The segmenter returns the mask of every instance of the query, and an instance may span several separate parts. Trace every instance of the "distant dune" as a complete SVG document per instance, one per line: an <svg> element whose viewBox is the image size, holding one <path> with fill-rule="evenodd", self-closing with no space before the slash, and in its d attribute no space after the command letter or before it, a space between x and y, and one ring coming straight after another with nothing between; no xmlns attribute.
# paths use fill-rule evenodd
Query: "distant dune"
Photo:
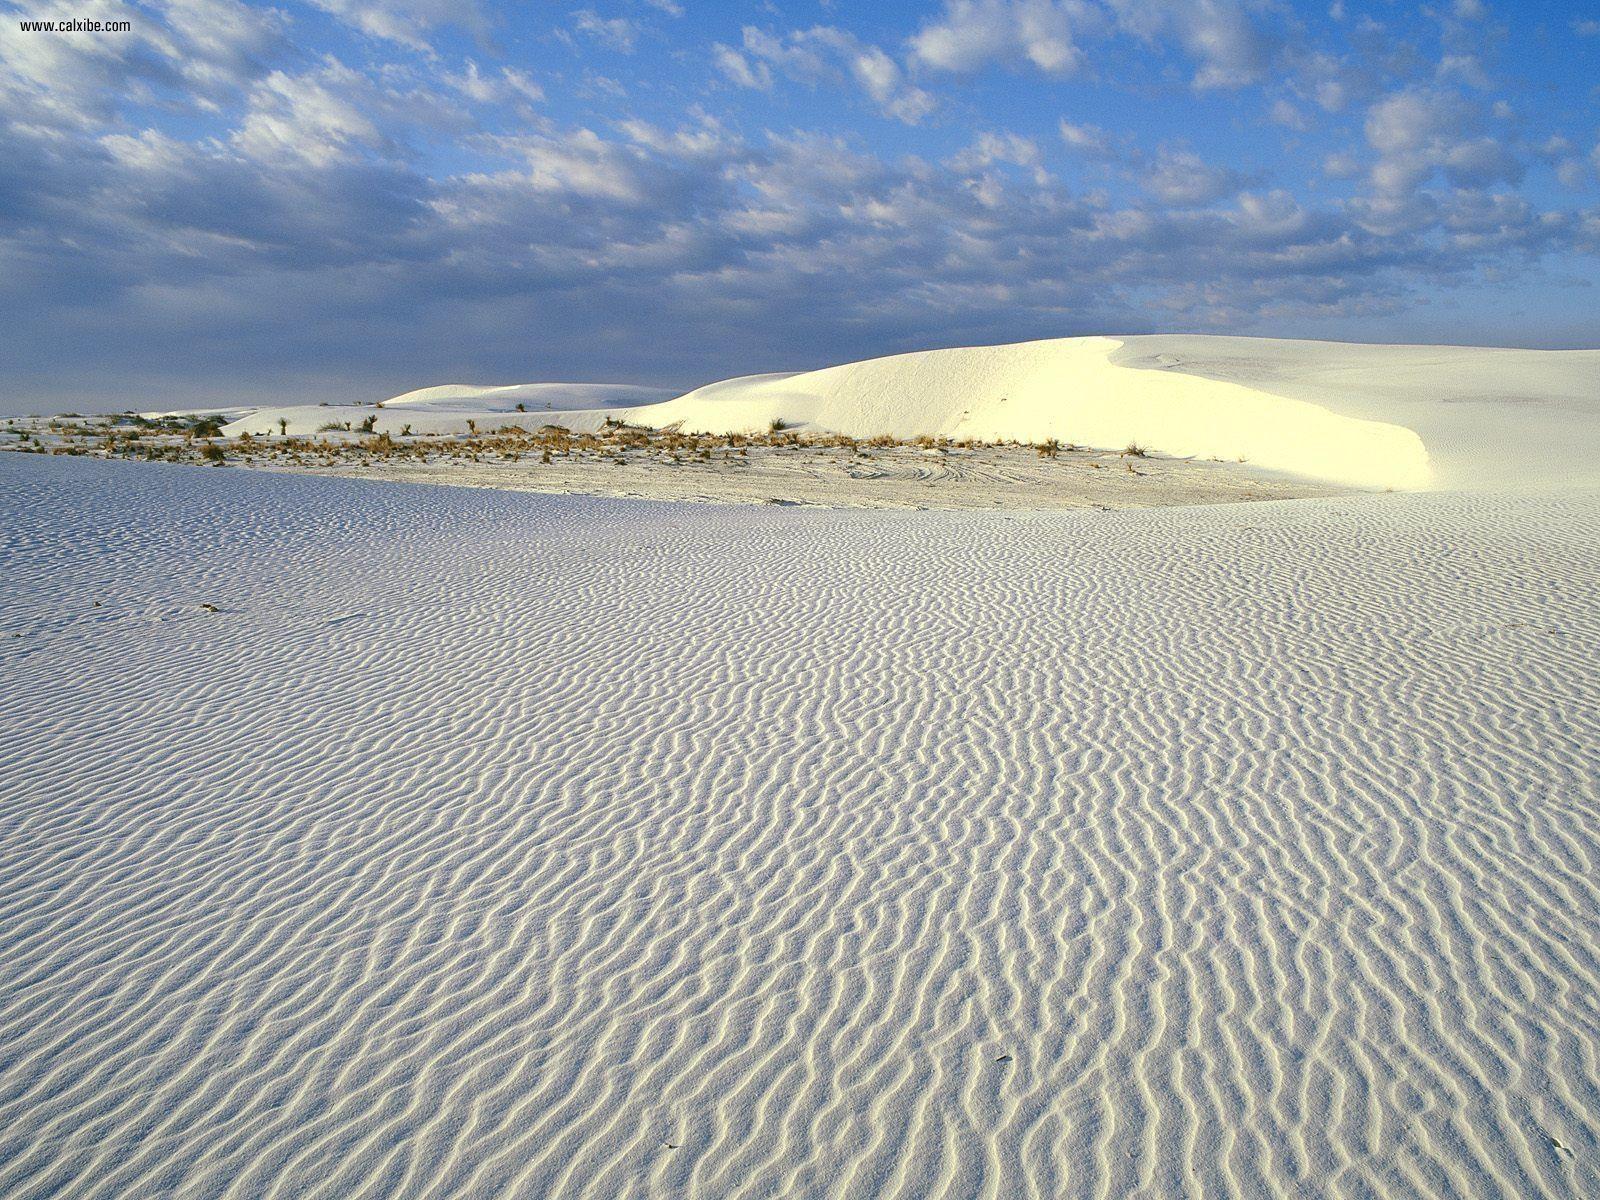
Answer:
<svg viewBox="0 0 1600 1200"><path fill-rule="evenodd" d="M1600 351L1532 351L1460 347L1382 346L1191 335L1051 339L1010 345L915 352L801 373L752 375L710 384L673 399L647 388L597 384L452 385L421 389L386 401L375 415L377 432L460 432L472 421L483 426L558 424L577 430L595 428L607 419L714 434L766 429L773 423L852 435L1064 442L1113 450L1134 442L1165 455L1236 461L1309 479L1363 487L1411 489L1536 485L1585 478L1600 448L1592 419L1600 377ZM293 432L310 433L348 409L259 409L229 425L227 432L272 432L281 417Z"/></svg>
<svg viewBox="0 0 1600 1200"><path fill-rule="evenodd" d="M488 427L514 423L531 428L554 421L584 426L597 425L616 410L652 405L672 396L671 390L631 385L550 382L506 385L445 384L413 390L372 405L302 405L254 408L236 417L224 430L230 437L243 433L277 433L280 418L291 434L312 434L327 424L349 420L353 409L365 410L355 420L375 414L377 431L397 434L408 426L413 433L464 433L470 420Z"/></svg>
<svg viewBox="0 0 1600 1200"><path fill-rule="evenodd" d="M472 412L499 413L519 411L519 406L529 411L593 410L653 403L672 394L667 389L615 384L558 383L552 382L491 386L449 384L422 388L393 397L383 402L385 408L402 408L409 412Z"/></svg>

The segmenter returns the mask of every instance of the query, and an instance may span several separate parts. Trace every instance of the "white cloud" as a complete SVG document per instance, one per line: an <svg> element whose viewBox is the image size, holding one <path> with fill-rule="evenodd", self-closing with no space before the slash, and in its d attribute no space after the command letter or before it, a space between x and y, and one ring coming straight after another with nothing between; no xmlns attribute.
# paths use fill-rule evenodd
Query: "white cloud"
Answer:
<svg viewBox="0 0 1600 1200"><path fill-rule="evenodd" d="M1453 183L1467 187L1485 186L1498 182L1517 182L1522 174L1521 164L1505 145L1496 139L1486 136L1457 142L1446 150L1440 165Z"/></svg>
<svg viewBox="0 0 1600 1200"><path fill-rule="evenodd" d="M244 155L262 162L300 161L321 168L359 153L382 149L388 141L371 116L378 101L366 77L330 59L318 69L298 76L275 70L252 89L244 119L230 140Z"/></svg>
<svg viewBox="0 0 1600 1200"><path fill-rule="evenodd" d="M1344 152L1336 152L1325 157L1322 166L1323 172L1331 178L1340 179L1351 179L1359 177L1362 173L1362 166L1357 156Z"/></svg>
<svg viewBox="0 0 1600 1200"><path fill-rule="evenodd" d="M580 32L613 49L625 54L631 54L635 49L641 29L637 22L624 18L603 18L593 10L585 9L573 12L574 27Z"/></svg>
<svg viewBox="0 0 1600 1200"><path fill-rule="evenodd" d="M1447 94L1429 90L1410 90L1392 94L1371 107L1365 125L1366 138L1372 147L1385 154L1401 154L1419 151L1443 138L1458 132L1465 118L1465 106L1457 99Z"/></svg>
<svg viewBox="0 0 1600 1200"><path fill-rule="evenodd" d="M1256 22L1270 7L1258 0L1106 0L1117 15L1119 27L1151 43L1174 38L1199 65L1193 84L1199 88L1236 88L1262 78L1268 67L1271 45Z"/></svg>
<svg viewBox="0 0 1600 1200"><path fill-rule="evenodd" d="M751 207L733 210L723 215L721 227L737 235L761 239L771 239L793 237L802 233L811 223L806 213L784 209Z"/></svg>
<svg viewBox="0 0 1600 1200"><path fill-rule="evenodd" d="M496 146L519 157L526 163L526 170L487 175L468 175L463 180L469 189L487 189L503 198L525 189L537 194L566 196L636 205L647 203L650 193L641 170L639 158L623 145L605 139L590 129L581 128L559 135L534 135L497 139Z"/></svg>
<svg viewBox="0 0 1600 1200"><path fill-rule="evenodd" d="M1591 19L1575 18L1571 23L1572 30L1578 37L1600 37L1600 19Z"/></svg>
<svg viewBox="0 0 1600 1200"><path fill-rule="evenodd" d="M160 8L181 58L181 67L189 84L217 96L260 72L259 62L281 49L288 20L281 12L270 8L256 8L231 0L161 0Z"/></svg>
<svg viewBox="0 0 1600 1200"><path fill-rule="evenodd" d="M1099 29L1105 22L1096 9L1078 0L947 0L941 17L923 27L911 40L912 55L929 68L962 73L974 71L992 63L1010 66L1030 66L1051 75L1070 75L1082 66L1086 58L1078 43L1078 32Z"/></svg>
<svg viewBox="0 0 1600 1200"><path fill-rule="evenodd" d="M878 47L857 44L841 49L850 71L857 82L885 113L908 124L916 124L932 112L937 104L931 94L907 83L899 66Z"/></svg>
<svg viewBox="0 0 1600 1200"><path fill-rule="evenodd" d="M1297 132L1307 132L1311 126L1304 113L1288 100L1281 98L1274 102L1269 111L1269 118L1273 123Z"/></svg>
<svg viewBox="0 0 1600 1200"><path fill-rule="evenodd" d="M743 29L743 54L719 43L714 49L719 70L741 86L764 89L770 86L772 69L814 85L849 77L874 103L882 113L908 124L917 124L934 110L937 102L930 93L910 83L901 67L879 47L860 41L855 35L834 27L821 26L791 33L781 38L751 26Z"/></svg>
<svg viewBox="0 0 1600 1200"><path fill-rule="evenodd" d="M1332 113L1341 113L1348 105L1348 92L1345 83L1339 80L1326 79L1318 82L1314 87L1314 96L1317 104L1326 111Z"/></svg>
<svg viewBox="0 0 1600 1200"><path fill-rule="evenodd" d="M100 137L99 143L119 165L128 167L136 172L159 173L175 173L188 156L191 146L156 130L146 129L135 135L117 134Z"/></svg>
<svg viewBox="0 0 1600 1200"><path fill-rule="evenodd" d="M265 60L288 50L284 35L287 20L277 10L254 10L234 0L159 0L149 10L115 2L95 8L95 19L131 21L131 33L108 36L46 36L19 34L15 23L0 24L0 117L31 126L59 130L103 127L120 105L132 101L214 112L266 72Z"/></svg>
<svg viewBox="0 0 1600 1200"><path fill-rule="evenodd" d="M1063 142L1071 149L1087 157L1096 158L1109 157L1113 154L1108 133L1095 125L1070 123L1064 118L1059 121L1058 129Z"/></svg>
<svg viewBox="0 0 1600 1200"><path fill-rule="evenodd" d="M1208 164L1193 152L1163 149L1142 177L1141 183L1146 190L1165 203L1177 205L1205 205L1237 192L1244 181L1238 173L1226 168Z"/></svg>
<svg viewBox="0 0 1600 1200"><path fill-rule="evenodd" d="M1373 189L1382 196L1401 198L1425 183L1437 171L1442 171L1457 186L1484 186L1497 181L1516 182L1522 175L1521 163L1504 143L1486 136L1474 136L1474 110L1458 95L1429 88L1413 88L1388 96L1371 107L1364 126L1367 142L1379 154L1369 173Z"/></svg>
<svg viewBox="0 0 1600 1200"><path fill-rule="evenodd" d="M720 123L700 109L691 114L698 118L699 124L669 131L639 119L630 119L620 122L617 126L632 143L663 157L683 161L706 162L728 162L740 155L741 143L725 131Z"/></svg>
<svg viewBox="0 0 1600 1200"><path fill-rule="evenodd" d="M473 101L484 104L501 103L516 101L539 102L544 99L544 92L538 83L524 71L511 67L503 67L497 72L488 75L482 74L476 62L468 59L463 73L457 74L444 73L442 77L446 83Z"/></svg>
<svg viewBox="0 0 1600 1200"><path fill-rule="evenodd" d="M647 194L633 160L613 144L604 141L591 131L582 128L565 138L531 138L524 144L523 151L529 167L528 180L535 190L573 193L583 196L639 203L646 199Z"/></svg>
<svg viewBox="0 0 1600 1200"><path fill-rule="evenodd" d="M756 90L770 90L773 80L770 68L763 62L753 61L733 48L716 42L713 46L713 61L721 73L740 87Z"/></svg>
<svg viewBox="0 0 1600 1200"><path fill-rule="evenodd" d="M434 29L447 25L462 26L480 38L486 38L489 22L477 0L308 0L312 5L329 13L344 23L370 36L395 43L426 54L432 53L428 38Z"/></svg>
<svg viewBox="0 0 1600 1200"><path fill-rule="evenodd" d="M1174 44L1199 65L1192 81L1199 88L1235 88L1263 77L1269 63L1271 42L1258 26L1275 7L1267 0L1101 0L1100 5L1081 0L947 0L940 15L920 29L910 42L913 58L929 68L966 74L992 64L1016 68L1031 68L1060 77L1078 72L1089 59L1083 43L1117 30L1156 46Z"/></svg>
<svg viewBox="0 0 1600 1200"><path fill-rule="evenodd" d="M1302 234L1310 223L1310 215L1287 191L1276 189L1266 193L1241 193L1237 200L1237 210L1230 218L1240 230L1254 237L1287 238Z"/></svg>
<svg viewBox="0 0 1600 1200"><path fill-rule="evenodd" d="M1012 133L985 132L969 145L948 160L947 164L954 170L965 172L985 169L997 164L1003 164L1021 167L1037 167L1040 163L1040 152L1036 143L1031 139Z"/></svg>
<svg viewBox="0 0 1600 1200"><path fill-rule="evenodd" d="M1442 80L1457 79L1473 88L1484 89L1489 88L1489 81L1477 57L1469 54L1444 55L1436 70L1436 77Z"/></svg>

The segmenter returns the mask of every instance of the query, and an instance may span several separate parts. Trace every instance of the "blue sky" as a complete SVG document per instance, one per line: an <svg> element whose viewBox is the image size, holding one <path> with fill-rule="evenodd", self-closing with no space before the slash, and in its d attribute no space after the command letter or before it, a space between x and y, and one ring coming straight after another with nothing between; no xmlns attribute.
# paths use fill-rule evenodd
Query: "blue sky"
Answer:
<svg viewBox="0 0 1600 1200"><path fill-rule="evenodd" d="M618 0L497 6L482 0L337 0L259 5L213 0L70 6L0 3L0 410L371 397L442 381L617 380L687 386L732 373L805 367L908 349L1058 335L1179 330L1363 340L1600 346L1600 3L1205 0L947 0L866 4ZM19 21L71 16L132 22L123 34L21 32Z"/></svg>

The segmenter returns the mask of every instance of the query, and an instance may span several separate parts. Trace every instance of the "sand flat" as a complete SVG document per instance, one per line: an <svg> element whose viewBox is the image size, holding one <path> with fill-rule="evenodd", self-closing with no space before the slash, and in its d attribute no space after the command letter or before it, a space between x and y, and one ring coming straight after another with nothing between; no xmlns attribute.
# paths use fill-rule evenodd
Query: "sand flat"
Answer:
<svg viewBox="0 0 1600 1200"><path fill-rule="evenodd" d="M876 509L1119 509L1231 503L1334 495L1354 490L1255 469L1247 465L1067 449L1047 458L1028 446L991 445L933 450L903 445L852 452L815 446L750 448L744 455L671 462L661 455L562 457L545 464L528 452L511 461L443 454L432 461L369 459L344 454L330 464L296 468L265 458L235 458L235 464L277 470L302 470L353 478L690 503L787 504Z"/></svg>
<svg viewBox="0 0 1600 1200"><path fill-rule="evenodd" d="M1600 794L1600 682L1593 669L1600 502L1592 488L1526 495L1400 494L1125 512L858 512L808 507L671 505L3 454L0 471L0 1195L647 1196L1593 1195L1600 1191Z"/></svg>

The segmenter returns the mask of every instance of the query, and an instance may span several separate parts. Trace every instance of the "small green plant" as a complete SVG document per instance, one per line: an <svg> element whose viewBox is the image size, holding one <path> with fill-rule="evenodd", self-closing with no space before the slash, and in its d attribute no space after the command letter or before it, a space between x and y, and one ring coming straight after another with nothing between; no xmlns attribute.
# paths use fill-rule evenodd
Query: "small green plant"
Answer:
<svg viewBox="0 0 1600 1200"><path fill-rule="evenodd" d="M1135 441L1131 441L1122 452L1123 457L1135 457L1142 458L1147 457L1148 451Z"/></svg>
<svg viewBox="0 0 1600 1200"><path fill-rule="evenodd" d="M515 405L515 410L520 413L523 413L527 411L525 403L520 402Z"/></svg>
<svg viewBox="0 0 1600 1200"><path fill-rule="evenodd" d="M769 431L773 433L782 432L790 427L782 418L774 418L769 425Z"/></svg>
<svg viewBox="0 0 1600 1200"><path fill-rule="evenodd" d="M412 425L408 423L402 426L399 436L403 438L411 436Z"/></svg>
<svg viewBox="0 0 1600 1200"><path fill-rule="evenodd" d="M220 416L210 415L197 418L189 425L189 432L194 436L204 438L213 438L221 435L223 422Z"/></svg>
<svg viewBox="0 0 1600 1200"><path fill-rule="evenodd" d="M1059 440L1054 437L1038 444L1036 448L1040 457L1056 458L1061 448Z"/></svg>
<svg viewBox="0 0 1600 1200"><path fill-rule="evenodd" d="M200 455L203 460L215 464L221 464L226 462L226 454L218 444L208 442L201 450Z"/></svg>
<svg viewBox="0 0 1600 1200"><path fill-rule="evenodd" d="M288 422L286 418L280 417L277 422L280 432L280 436L286 436Z"/></svg>
<svg viewBox="0 0 1600 1200"><path fill-rule="evenodd" d="M375 413L365 418L361 423L359 431L365 434L370 434L374 432L377 416Z"/></svg>

